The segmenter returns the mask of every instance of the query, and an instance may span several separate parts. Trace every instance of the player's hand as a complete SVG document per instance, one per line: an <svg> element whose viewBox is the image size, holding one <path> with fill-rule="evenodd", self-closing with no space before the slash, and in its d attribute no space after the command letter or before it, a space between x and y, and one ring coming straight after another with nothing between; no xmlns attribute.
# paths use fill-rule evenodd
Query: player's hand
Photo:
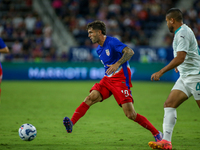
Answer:
<svg viewBox="0 0 200 150"><path fill-rule="evenodd" d="M177 74L179 72L176 66L175 71Z"/></svg>
<svg viewBox="0 0 200 150"><path fill-rule="evenodd" d="M113 76L119 67L118 63L114 63L116 64L108 65L107 66L109 67L106 72L106 74L108 74L109 75L113 73Z"/></svg>
<svg viewBox="0 0 200 150"><path fill-rule="evenodd" d="M164 75L160 72L155 72L157 73L152 74L151 79L151 81L159 81L161 76Z"/></svg>

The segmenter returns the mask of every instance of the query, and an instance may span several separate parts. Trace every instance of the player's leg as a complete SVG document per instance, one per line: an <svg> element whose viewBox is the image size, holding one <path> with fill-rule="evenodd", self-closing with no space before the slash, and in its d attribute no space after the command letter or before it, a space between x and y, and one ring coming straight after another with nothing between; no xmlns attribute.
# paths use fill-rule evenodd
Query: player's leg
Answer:
<svg viewBox="0 0 200 150"><path fill-rule="evenodd" d="M200 109L200 100L196 100L197 104L199 107Z"/></svg>
<svg viewBox="0 0 200 150"><path fill-rule="evenodd" d="M90 93L75 111L71 119L71 120L67 117L66 116L63 120L63 124L65 125L67 132L71 133L72 132L72 128L79 119L84 116L87 111L89 108L91 106L96 103L104 100L111 96L112 93L104 86L105 81L104 77L100 82L101 83L97 83L91 88Z"/></svg>
<svg viewBox="0 0 200 150"><path fill-rule="evenodd" d="M70 133L72 132L72 128L79 119L84 116L87 111L91 105L95 104L97 102L101 101L102 99L100 92L96 90L94 90L85 98L84 103L83 101L75 111L71 119L71 120L67 117L66 116L63 120L63 123L66 128L66 130L69 134Z"/></svg>
<svg viewBox="0 0 200 150"><path fill-rule="evenodd" d="M173 129L175 125L177 117L177 115L176 108L186 100L188 99L188 96L183 92L179 90L172 90L169 95L167 99L164 104L164 111L163 128L163 133L164 135L163 139L164 139L171 142L171 140Z"/></svg>
<svg viewBox="0 0 200 150"><path fill-rule="evenodd" d="M159 142L149 142L149 146L153 148L154 149L172 149L171 139L172 135L173 129L175 125L177 117L176 108L182 103L189 98L188 97L184 92L183 92L179 90L172 90L169 95L167 99L164 104L164 112L163 127L163 131L164 137L163 135L163 140Z"/></svg>
<svg viewBox="0 0 200 150"><path fill-rule="evenodd" d="M163 127L163 131L164 137L163 135L163 140L159 142L154 142L152 141L148 143L150 147L151 147L154 149L172 149L171 139L172 135L173 129L175 125L177 117L176 108L191 96L191 92L190 91L184 82L184 81L186 81L181 78L179 78L176 82L173 88L164 104L164 112Z"/></svg>
<svg viewBox="0 0 200 150"><path fill-rule="evenodd" d="M151 124L147 118L135 112L134 107L132 102L128 102L130 103L126 103L122 104L122 107L125 114L128 118L136 122L142 126L143 127L149 130L154 136L156 141L158 141L162 140L162 136L160 132Z"/></svg>
<svg viewBox="0 0 200 150"><path fill-rule="evenodd" d="M127 103L122 104L122 107L125 114L128 118L134 121L136 118L137 114L134 109L133 103L131 102Z"/></svg>
<svg viewBox="0 0 200 150"><path fill-rule="evenodd" d="M189 76L183 79L179 78L174 86L172 91L171 92L164 105L164 109L165 113L163 121L163 129L164 135L163 140L159 143L158 141L157 143L153 142L148 142L152 144L152 148L168 149L172 149L171 140L173 129L176 122L177 115L176 114L176 108L186 100L192 95L193 95L195 100L196 100L199 107L200 109L200 97L199 93L200 87L200 75L198 74L199 75Z"/></svg>
<svg viewBox="0 0 200 150"><path fill-rule="evenodd" d="M95 104L96 103L101 101L102 99L102 97L99 91L95 90L93 90L85 99L81 104L75 111L71 119L71 120L74 126L76 122L82 117L83 117L91 105Z"/></svg>
<svg viewBox="0 0 200 150"><path fill-rule="evenodd" d="M125 83L122 79L120 82L120 80L117 82L113 82L112 85L115 88L112 88L112 92L119 106L122 106L124 112L127 117L132 120L136 122L145 128L151 131L151 132L154 136L156 140L157 141L162 139L162 133L157 130L145 117L135 112L135 110L133 104L133 100L130 88L126 85L128 84L123 84Z"/></svg>
<svg viewBox="0 0 200 150"><path fill-rule="evenodd" d="M193 95L195 100L196 100L199 107L200 107L200 97L199 93L200 87L200 76L199 74L197 75L189 76L183 79L179 79L175 85L169 96L164 105L165 115L163 125L163 129L166 130L162 132L164 132L164 139L168 140L166 141L171 141L172 134L173 128L176 122L176 113L176 108L182 103L186 100L192 95ZM183 83L185 84L182 84Z"/></svg>

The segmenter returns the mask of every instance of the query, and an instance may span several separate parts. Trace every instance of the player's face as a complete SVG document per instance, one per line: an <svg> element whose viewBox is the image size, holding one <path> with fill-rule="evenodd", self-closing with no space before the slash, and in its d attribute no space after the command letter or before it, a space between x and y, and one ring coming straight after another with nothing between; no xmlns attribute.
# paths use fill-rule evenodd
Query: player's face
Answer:
<svg viewBox="0 0 200 150"><path fill-rule="evenodd" d="M174 33L173 20L173 18L170 18L170 20L167 16L166 19L168 28L171 33Z"/></svg>
<svg viewBox="0 0 200 150"><path fill-rule="evenodd" d="M100 36L99 30L93 30L93 28L89 28L88 31L88 37L91 39L92 43L98 43L99 41L99 34Z"/></svg>

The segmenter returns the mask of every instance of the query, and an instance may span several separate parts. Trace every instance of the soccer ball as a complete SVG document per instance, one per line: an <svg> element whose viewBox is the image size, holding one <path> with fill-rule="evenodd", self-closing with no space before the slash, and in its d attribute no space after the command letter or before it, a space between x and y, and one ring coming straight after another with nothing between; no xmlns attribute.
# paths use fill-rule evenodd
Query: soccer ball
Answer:
<svg viewBox="0 0 200 150"><path fill-rule="evenodd" d="M31 124L25 123L27 124L24 124L20 127L18 133L19 131L19 135L22 140L27 141L31 141L36 137L37 131L35 127Z"/></svg>

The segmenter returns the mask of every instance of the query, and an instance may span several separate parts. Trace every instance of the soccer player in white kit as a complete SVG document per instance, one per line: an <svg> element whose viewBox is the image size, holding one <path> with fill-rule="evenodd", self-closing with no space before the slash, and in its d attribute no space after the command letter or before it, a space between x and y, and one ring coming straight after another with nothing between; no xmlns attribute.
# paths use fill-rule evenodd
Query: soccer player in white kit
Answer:
<svg viewBox="0 0 200 150"><path fill-rule="evenodd" d="M173 129L175 125L177 117L176 108L191 96L193 96L197 103L200 109L200 54L198 45L195 36L193 32L187 25L183 23L183 18L182 13L179 9L175 8L171 8L166 14L166 18L168 29L169 27L170 32L174 33L173 46L174 59L166 66L156 73L152 74L151 79L152 80L158 81L163 74L169 70L174 69L177 73L179 70L180 76L178 80L177 80L168 97L164 104L163 134L164 134L162 141L157 142L152 142L154 141L148 143L151 148L156 149L172 149L171 141Z"/></svg>

